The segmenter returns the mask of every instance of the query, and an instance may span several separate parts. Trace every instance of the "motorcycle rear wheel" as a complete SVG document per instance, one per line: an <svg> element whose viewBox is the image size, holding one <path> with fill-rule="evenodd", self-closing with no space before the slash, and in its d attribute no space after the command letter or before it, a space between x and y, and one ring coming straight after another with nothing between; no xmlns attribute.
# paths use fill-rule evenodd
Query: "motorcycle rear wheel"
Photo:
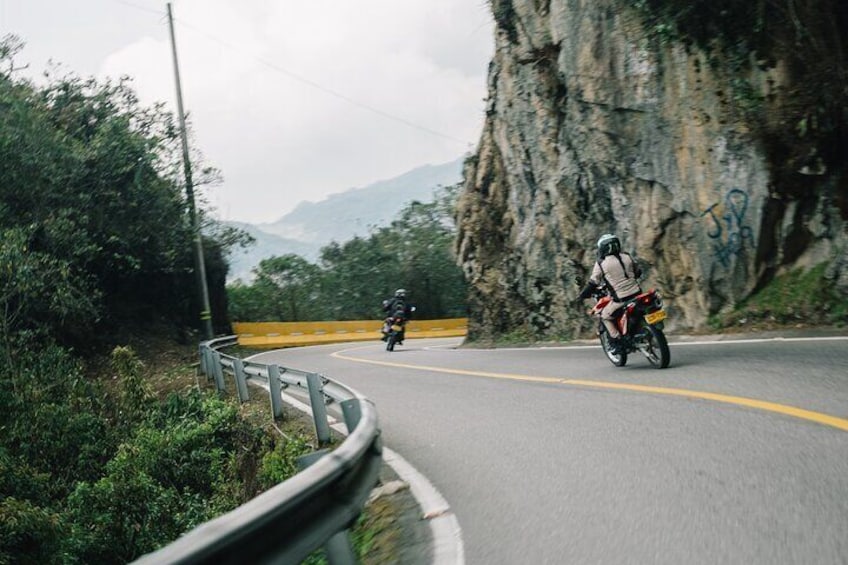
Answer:
<svg viewBox="0 0 848 565"><path fill-rule="evenodd" d="M600 332L600 340L603 351L610 362L617 367L622 367L626 365L627 361L627 352L622 349L619 353L615 354L611 352L611 346L609 340L609 334L604 327Z"/></svg>
<svg viewBox="0 0 848 565"><path fill-rule="evenodd" d="M667 340L662 330L651 325L646 325L644 344L642 351L648 360L654 368L659 369L668 368L670 361L670 352Z"/></svg>

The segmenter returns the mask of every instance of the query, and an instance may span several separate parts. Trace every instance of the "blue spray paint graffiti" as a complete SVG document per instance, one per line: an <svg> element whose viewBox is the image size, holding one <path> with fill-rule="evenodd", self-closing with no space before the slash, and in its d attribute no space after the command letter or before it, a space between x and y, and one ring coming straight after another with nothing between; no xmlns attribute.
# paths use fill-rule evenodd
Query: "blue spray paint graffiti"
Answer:
<svg viewBox="0 0 848 565"><path fill-rule="evenodd" d="M752 228L744 223L748 205L749 197L745 192L739 189L731 189L725 196L723 210L720 208L721 202L717 202L702 212L701 218L709 214L713 225L708 229L707 234L713 241L713 247L715 256L724 267L729 267L731 258L739 255L748 245L752 250L754 246L754 236Z"/></svg>

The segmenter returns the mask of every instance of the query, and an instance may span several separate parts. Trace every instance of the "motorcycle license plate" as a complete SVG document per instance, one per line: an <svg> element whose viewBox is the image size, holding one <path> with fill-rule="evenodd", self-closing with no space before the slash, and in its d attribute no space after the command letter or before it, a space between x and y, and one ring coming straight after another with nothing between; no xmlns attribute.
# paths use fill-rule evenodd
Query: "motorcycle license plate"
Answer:
<svg viewBox="0 0 848 565"><path fill-rule="evenodd" d="M646 315L645 318L646 322L652 325L664 320L666 317L666 312L663 310L658 310Z"/></svg>

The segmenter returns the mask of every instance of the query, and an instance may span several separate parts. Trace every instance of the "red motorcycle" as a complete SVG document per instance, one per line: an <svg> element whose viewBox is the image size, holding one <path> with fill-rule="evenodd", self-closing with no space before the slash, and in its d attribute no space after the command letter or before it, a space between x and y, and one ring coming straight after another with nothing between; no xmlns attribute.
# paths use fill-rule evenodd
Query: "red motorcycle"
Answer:
<svg viewBox="0 0 848 565"><path fill-rule="evenodd" d="M668 343L663 331L663 321L667 317L660 294L654 289L641 293L629 301L615 313L613 321L616 325L621 335L619 348L614 353L611 347L609 333L601 318L601 311L613 299L602 286L593 295L598 301L588 313L598 318L598 335L605 354L613 365L621 367L627 363L628 353L641 351L654 368L660 369L668 367L670 360L670 353Z"/></svg>

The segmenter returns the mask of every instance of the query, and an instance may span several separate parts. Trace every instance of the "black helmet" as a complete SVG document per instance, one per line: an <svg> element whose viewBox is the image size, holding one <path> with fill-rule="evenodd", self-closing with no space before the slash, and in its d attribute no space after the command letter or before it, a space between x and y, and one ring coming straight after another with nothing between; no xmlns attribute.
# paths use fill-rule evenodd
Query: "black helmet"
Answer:
<svg viewBox="0 0 848 565"><path fill-rule="evenodd" d="M617 236L610 234L604 234L598 239L597 243L598 255L599 259L602 259L608 255L620 253L621 248L620 241Z"/></svg>

